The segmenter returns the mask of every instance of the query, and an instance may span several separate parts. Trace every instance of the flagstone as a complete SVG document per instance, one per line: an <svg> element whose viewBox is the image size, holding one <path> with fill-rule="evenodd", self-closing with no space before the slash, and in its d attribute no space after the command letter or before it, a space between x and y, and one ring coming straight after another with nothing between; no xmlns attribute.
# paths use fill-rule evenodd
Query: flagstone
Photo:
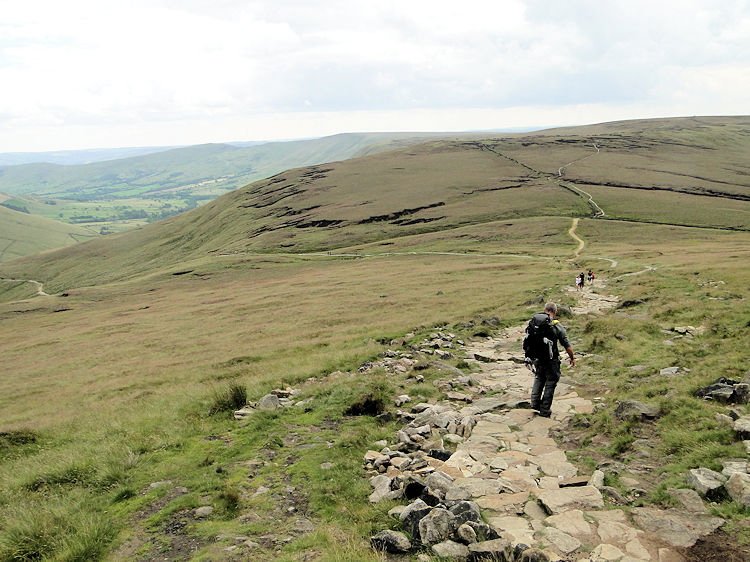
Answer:
<svg viewBox="0 0 750 562"><path fill-rule="evenodd" d="M541 489L559 489L559 479L556 477L548 476L544 476L539 479L538 487Z"/></svg>
<svg viewBox="0 0 750 562"><path fill-rule="evenodd" d="M528 460L532 458L530 455L517 451L502 451L496 455L496 458L502 458L508 463L509 467L512 467L520 465L525 465Z"/></svg>
<svg viewBox="0 0 750 562"><path fill-rule="evenodd" d="M627 517L624 511L618 510L595 511L586 511L585 514L590 517L594 519L599 523L609 521L614 521L623 523L627 522Z"/></svg>
<svg viewBox="0 0 750 562"><path fill-rule="evenodd" d="M503 471L509 468L509 464L505 458L498 456L496 456L489 461L489 466L492 471L499 472Z"/></svg>
<svg viewBox="0 0 750 562"><path fill-rule="evenodd" d="M530 449L529 454L533 456L540 456L555 452L555 451L560 450L556 446L550 445L535 445Z"/></svg>
<svg viewBox="0 0 750 562"><path fill-rule="evenodd" d="M625 548L627 553L639 559L644 560L651 560L651 556L648 550L644 546L638 539L632 539L626 543Z"/></svg>
<svg viewBox="0 0 750 562"><path fill-rule="evenodd" d="M496 422L483 420L479 420L472 430L471 437L486 436L494 437L500 434L506 434L510 432L510 429L507 424L500 422Z"/></svg>
<svg viewBox="0 0 750 562"><path fill-rule="evenodd" d="M587 522L581 510L571 510L569 511L547 517L544 521L547 524L573 536L579 537L591 535L593 531L591 524Z"/></svg>
<svg viewBox="0 0 750 562"><path fill-rule="evenodd" d="M569 554L581 547L582 543L577 539L562 531L553 527L549 527L538 532L533 536L539 539L542 543L556 548L565 554Z"/></svg>
<svg viewBox="0 0 750 562"><path fill-rule="evenodd" d="M559 422L553 419L540 416L538 416L523 425L523 430L531 434L542 436L547 436L550 429L559 425Z"/></svg>
<svg viewBox="0 0 750 562"><path fill-rule="evenodd" d="M530 452L532 448L528 443L524 443L519 441L514 441L510 443L510 449L516 451L527 453L531 453Z"/></svg>
<svg viewBox="0 0 750 562"><path fill-rule="evenodd" d="M535 501L529 501L524 504L524 510L523 512L533 520L541 521L546 519L547 515L540 505Z"/></svg>
<svg viewBox="0 0 750 562"><path fill-rule="evenodd" d="M534 411L526 409L515 409L509 411L506 415L512 423L512 425L517 425L522 426L528 423L534 419L540 419L550 421L546 418L541 418L535 417Z"/></svg>
<svg viewBox="0 0 750 562"><path fill-rule="evenodd" d="M468 491L471 496L477 498L488 495L500 493L501 487L501 483L496 479L486 479L480 478L468 477L466 478L455 480L455 486Z"/></svg>
<svg viewBox="0 0 750 562"><path fill-rule="evenodd" d="M539 500L548 512L555 514L579 507L592 508L600 508L604 506L603 498L599 490L590 486L583 486L583 487L552 489L542 490L538 495Z"/></svg>
<svg viewBox="0 0 750 562"><path fill-rule="evenodd" d="M528 437L528 442L531 444L541 446L546 446L557 447L557 445L553 438L541 436L533 435Z"/></svg>
<svg viewBox="0 0 750 562"><path fill-rule="evenodd" d="M625 553L615 546L608 544L599 544L591 553L590 560L595 560L598 562L622 562L625 557Z"/></svg>
<svg viewBox="0 0 750 562"><path fill-rule="evenodd" d="M599 524L597 531L597 533L603 542L612 543L625 543L637 537L642 534L642 531L633 528L626 524L612 521L604 521Z"/></svg>
<svg viewBox="0 0 750 562"><path fill-rule="evenodd" d="M485 469L486 465L473 459L467 450L457 450L445 463L444 467L453 467L459 469L464 476L470 476Z"/></svg>
<svg viewBox="0 0 750 562"><path fill-rule="evenodd" d="M513 486L525 491L536 491L538 488L536 481L531 475L518 468L509 468L501 473L499 479L510 482Z"/></svg>
<svg viewBox="0 0 750 562"><path fill-rule="evenodd" d="M488 522L503 538L507 538L514 542L525 542L525 544L532 544L534 532L529 522L522 517L516 516L497 516L488 518Z"/></svg>
<svg viewBox="0 0 750 562"><path fill-rule="evenodd" d="M530 496L529 492L522 492L518 493L509 493L491 494L480 497L476 499L476 503L482 508L498 512L504 512L510 509L515 510L526 502Z"/></svg>
<svg viewBox="0 0 750 562"><path fill-rule="evenodd" d="M565 478L570 478L577 475L577 468L568 461L563 451L558 450L554 452L534 457L533 461L539 465L541 469L546 475L553 476L561 476Z"/></svg>

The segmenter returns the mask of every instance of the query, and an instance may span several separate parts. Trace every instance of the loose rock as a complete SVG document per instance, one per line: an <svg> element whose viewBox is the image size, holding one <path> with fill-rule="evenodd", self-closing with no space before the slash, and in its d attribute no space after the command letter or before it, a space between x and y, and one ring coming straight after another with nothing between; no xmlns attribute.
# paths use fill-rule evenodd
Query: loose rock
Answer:
<svg viewBox="0 0 750 562"><path fill-rule="evenodd" d="M448 540L432 545L432 551L437 555L443 558L447 558L455 560L467 560L469 553L468 547L463 544L449 540Z"/></svg>
<svg viewBox="0 0 750 562"><path fill-rule="evenodd" d="M280 408L281 404L278 396L274 394L267 394L259 400L257 405L257 409L262 410L275 410Z"/></svg>
<svg viewBox="0 0 750 562"><path fill-rule="evenodd" d="M616 419L625 420L633 418L646 419L653 419L659 416L659 407L644 404L634 400L622 400L618 405L613 414Z"/></svg>
<svg viewBox="0 0 750 562"><path fill-rule="evenodd" d="M699 468L697 469L691 469L688 474L688 480L691 486L700 494L711 499L717 499L721 497L721 491L727 478L722 474L706 468Z"/></svg>
<svg viewBox="0 0 750 562"><path fill-rule="evenodd" d="M731 498L738 503L747 508L750 507L750 474L734 473L729 479L726 484L726 488Z"/></svg>
<svg viewBox="0 0 750 562"><path fill-rule="evenodd" d="M441 508L433 508L425 517L420 520L418 526L420 539L423 545L429 545L444 541L450 537L454 532L456 528L455 521L455 516L448 510Z"/></svg>
<svg viewBox="0 0 750 562"><path fill-rule="evenodd" d="M391 553L401 553L409 551L411 548L411 543L409 540L403 533L390 530L385 530L371 538L371 544L374 549Z"/></svg>

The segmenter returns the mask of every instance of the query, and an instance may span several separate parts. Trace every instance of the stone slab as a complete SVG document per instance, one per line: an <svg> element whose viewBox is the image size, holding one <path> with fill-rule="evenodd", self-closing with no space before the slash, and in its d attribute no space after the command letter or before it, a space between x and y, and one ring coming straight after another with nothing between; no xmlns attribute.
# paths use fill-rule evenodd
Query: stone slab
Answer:
<svg viewBox="0 0 750 562"><path fill-rule="evenodd" d="M582 487L542 490L538 495L538 499L547 512L552 514L556 514L578 508L591 509L598 509L604 507L604 503L600 491L592 486L582 486Z"/></svg>

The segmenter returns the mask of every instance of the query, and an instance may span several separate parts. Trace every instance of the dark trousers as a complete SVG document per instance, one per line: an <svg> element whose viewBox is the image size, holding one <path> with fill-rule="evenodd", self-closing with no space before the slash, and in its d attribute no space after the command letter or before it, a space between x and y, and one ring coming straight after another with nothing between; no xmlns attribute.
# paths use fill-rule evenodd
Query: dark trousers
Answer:
<svg viewBox="0 0 750 562"><path fill-rule="evenodd" d="M538 363L536 367L536 372L531 394L531 401L532 409L538 410L541 416L549 417L551 413L551 407L556 386L561 376L560 369L560 360L549 363Z"/></svg>

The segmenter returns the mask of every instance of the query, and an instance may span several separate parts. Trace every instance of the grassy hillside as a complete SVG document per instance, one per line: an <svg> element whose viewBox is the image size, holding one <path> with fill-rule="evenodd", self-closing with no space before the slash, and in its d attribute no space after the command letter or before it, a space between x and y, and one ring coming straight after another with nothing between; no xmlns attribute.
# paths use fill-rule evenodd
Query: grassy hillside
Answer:
<svg viewBox="0 0 750 562"><path fill-rule="evenodd" d="M74 244L78 242L96 237L96 233L82 227L66 224L6 208L0 205L0 262L11 260L20 257Z"/></svg>
<svg viewBox="0 0 750 562"><path fill-rule="evenodd" d="M16 277L27 271L55 291L131 277L208 256L245 252L320 252L425 232L446 231L462 226L537 216L593 216L599 208L606 218L665 224L748 230L750 213L750 188L742 185L743 154L750 150L750 134L745 133L743 117L714 125L721 150L685 141L706 134L703 125L691 130L683 120L657 121L651 130L643 123L638 130L595 136L541 134L503 139L435 141L346 161L290 170L239 189L189 213L131 232L70 248L58 254L14 264L7 270ZM701 162L701 185L691 174L670 174L671 182L655 185L668 169L688 161ZM626 185L622 179L631 170L634 159L640 159L638 185Z"/></svg>
<svg viewBox="0 0 750 562"><path fill-rule="evenodd" d="M173 215L201 204L238 187L288 168L345 159L372 145L395 139L407 145L430 135L414 133L363 134L342 134L318 139L245 145L211 144L165 150L142 155L81 165L64 165L40 163L0 167L0 191L23 197L29 212L62 221L94 227L103 234L120 231Z"/></svg>
<svg viewBox="0 0 750 562"><path fill-rule="evenodd" d="M742 378L745 370L750 235L743 214L750 210L737 182L745 159L709 149L697 176L713 179L699 191L691 178L670 174L675 183L648 190L611 185L624 174L617 163L635 159L625 148L606 145L599 128L590 136L573 132L482 140L433 142L338 163L293 169L239 189L184 215L57 251L0 264L0 432L0 559L218 560L242 556L283 560L381 560L369 547L369 536L389 525L390 502L370 506L361 457L374 441L394 435L398 423L343 414L349 405L369 394L391 399L403 393L435 400L445 396L431 381L446 376L445 368L471 369L460 355L441 365L431 356L418 355L425 381L377 370L360 375L358 366L383 354L394 339L406 337L405 353L435 329L446 329L469 341L522 322L547 299L574 305L576 296L567 289L575 273L592 267L623 304L616 312L564 319L580 364L568 373L580 394L605 405L598 412L578 417L563 433L573 461L587 475L599 461L617 460L640 479L646 491L629 505L676 506L668 489L687 486L686 469L701 466L720 470L722 458L747 458L741 440L715 415L728 412L724 405L697 399L694 391L721 375ZM647 161L637 187L648 186L687 151L698 158L697 149L656 130L668 126L660 120L653 132L643 123L637 135L624 124L621 135L641 139L633 151ZM309 403L236 422L222 399L231 388L244 388L250 401L286 384L298 386ZM624 397L658 403L665 415L649 423L617 422L611 412ZM748 540L746 509L725 498L708 506L727 520L725 545ZM671 329L687 324L706 327L702 337L677 339ZM258 542L258 550L226 552L238 536ZM575 217L585 246L576 258L577 242L568 233ZM661 377L658 370L671 365L690 369L677 377ZM314 531L305 534L294 530L300 516L313 521ZM193 509L203 505L215 508L207 518L195 518ZM6 279L43 281L46 297L28 283ZM748 143L740 129L731 129L732 142ZM580 190L590 193L605 214L596 218L596 208ZM618 136L618 127L606 127L606 136ZM582 177L596 178L596 186L580 183Z"/></svg>

